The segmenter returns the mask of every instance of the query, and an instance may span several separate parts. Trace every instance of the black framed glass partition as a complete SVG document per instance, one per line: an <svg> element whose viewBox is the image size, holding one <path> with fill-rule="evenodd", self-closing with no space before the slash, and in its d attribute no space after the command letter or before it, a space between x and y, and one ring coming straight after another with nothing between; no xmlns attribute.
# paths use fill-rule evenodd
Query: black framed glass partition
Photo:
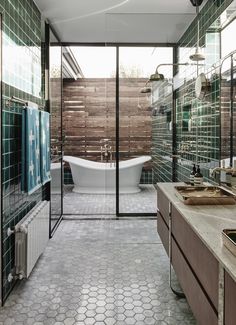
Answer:
<svg viewBox="0 0 236 325"><path fill-rule="evenodd" d="M152 214L156 214L157 206L157 198L155 186L156 180L154 176L156 166L157 154L160 144L155 141L159 131L155 122L156 116L155 112L165 108L166 112L162 127L166 129L166 134L173 133L169 131L171 119L172 107L172 91L168 94L171 98L170 102L165 103L160 90L173 75L173 47L135 46L123 46L119 48L119 153L119 215L138 215L143 216ZM151 81L150 78L155 72L158 65L163 63L171 65L162 67L159 72L164 73L164 80L156 81ZM169 144L173 143L171 138Z"/></svg>
<svg viewBox="0 0 236 325"><path fill-rule="evenodd" d="M51 143L51 184L50 188L51 198L50 231L51 236L62 218L63 210L63 175L62 142L62 50L60 42L50 27L48 32L49 40L49 107L50 115Z"/></svg>
<svg viewBox="0 0 236 325"><path fill-rule="evenodd" d="M116 169L115 164L115 121L116 99L115 93L116 89L116 48L113 46L79 46L63 47L63 96L64 100L63 115L63 127L64 141L63 145L64 157L64 214L67 219L79 217L85 219L102 217L107 218L114 217L115 213L115 173Z"/></svg>
<svg viewBox="0 0 236 325"><path fill-rule="evenodd" d="M155 151L153 137L153 91L157 86L148 82L150 75L154 73L159 63L170 63L170 66L163 69L166 78L172 77L173 47L143 44L137 45L110 45L62 44L63 106L64 195L63 202L63 213L65 218L115 218L123 216L147 216L156 214L156 197L153 159ZM104 169L102 178L98 180L95 169ZM137 168L130 168L129 163L134 163ZM122 175L125 168L128 173L126 176ZM98 191L103 183L103 193ZM139 165L135 162L143 160ZM134 183L129 181L133 177ZM169 112L167 118L171 119ZM170 124L170 120L165 122ZM82 165L78 168L77 164Z"/></svg>

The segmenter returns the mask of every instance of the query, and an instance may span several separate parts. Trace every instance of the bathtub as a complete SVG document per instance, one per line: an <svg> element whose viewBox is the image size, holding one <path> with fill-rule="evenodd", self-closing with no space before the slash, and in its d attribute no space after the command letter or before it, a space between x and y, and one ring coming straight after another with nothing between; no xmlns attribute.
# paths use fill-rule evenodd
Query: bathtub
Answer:
<svg viewBox="0 0 236 325"><path fill-rule="evenodd" d="M69 163L71 170L73 180L74 184L73 192L79 193L96 194L114 194L116 189L116 168L115 164L96 162L91 161L71 156L64 156L64 161ZM136 193L140 192L139 184L141 176L143 164L146 162L151 160L151 156L143 156L136 158L119 162L119 185L121 194Z"/></svg>

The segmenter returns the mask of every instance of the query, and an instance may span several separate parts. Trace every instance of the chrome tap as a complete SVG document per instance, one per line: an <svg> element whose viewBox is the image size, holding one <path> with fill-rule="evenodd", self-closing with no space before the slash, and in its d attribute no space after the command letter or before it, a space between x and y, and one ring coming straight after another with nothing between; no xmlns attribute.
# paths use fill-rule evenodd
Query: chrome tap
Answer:
<svg viewBox="0 0 236 325"><path fill-rule="evenodd" d="M225 163L223 160L223 163L221 167L216 167L212 169L209 170L209 174L212 178L216 179L218 174L218 180L219 184L223 183L227 185L231 185L235 186L235 180L236 170L235 166L233 167L227 166L229 167L225 167Z"/></svg>
<svg viewBox="0 0 236 325"><path fill-rule="evenodd" d="M108 162L108 161L112 162L112 151L111 140L109 139L102 139L100 140L101 146L101 160L102 162L105 157L105 161Z"/></svg>

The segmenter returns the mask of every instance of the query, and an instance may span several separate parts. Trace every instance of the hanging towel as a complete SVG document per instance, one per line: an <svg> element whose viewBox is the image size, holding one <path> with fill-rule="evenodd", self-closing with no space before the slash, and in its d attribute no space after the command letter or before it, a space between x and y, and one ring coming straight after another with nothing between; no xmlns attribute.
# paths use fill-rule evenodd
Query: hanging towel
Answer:
<svg viewBox="0 0 236 325"><path fill-rule="evenodd" d="M41 111L40 114L40 132L41 136L40 147L41 170L41 181L43 185L51 180L50 171L50 114L47 112Z"/></svg>
<svg viewBox="0 0 236 325"><path fill-rule="evenodd" d="M41 187L40 166L40 140L39 117L39 112L36 108L27 107L22 113L22 191L26 192L26 193L30 194L37 190L37 189Z"/></svg>

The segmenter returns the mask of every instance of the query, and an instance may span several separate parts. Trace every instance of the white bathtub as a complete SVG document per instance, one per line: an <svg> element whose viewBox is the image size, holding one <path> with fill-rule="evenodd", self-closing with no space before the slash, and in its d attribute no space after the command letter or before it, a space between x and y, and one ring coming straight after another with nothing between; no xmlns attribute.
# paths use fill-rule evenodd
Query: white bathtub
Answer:
<svg viewBox="0 0 236 325"><path fill-rule="evenodd" d="M116 168L114 164L106 163L95 162L83 159L70 156L64 156L64 161L68 162L70 166L74 185L73 191L77 193L85 193L90 194L94 193L101 194L114 194L116 187ZM143 164L148 161L151 160L151 156L143 156L136 158L119 162L119 179L120 193L136 193L140 192L139 184L141 176Z"/></svg>

